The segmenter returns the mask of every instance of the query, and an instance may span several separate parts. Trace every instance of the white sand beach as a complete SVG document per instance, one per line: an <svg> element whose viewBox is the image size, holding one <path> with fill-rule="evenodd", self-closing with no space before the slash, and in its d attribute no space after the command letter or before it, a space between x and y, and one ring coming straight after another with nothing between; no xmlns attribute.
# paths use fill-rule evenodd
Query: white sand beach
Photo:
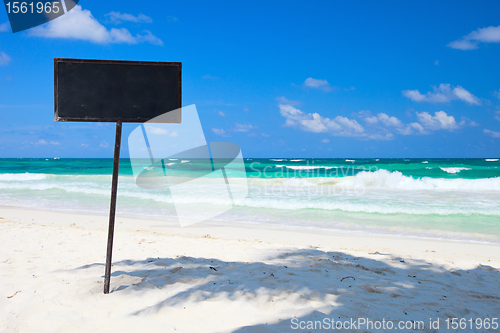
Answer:
<svg viewBox="0 0 500 333"><path fill-rule="evenodd" d="M328 234L276 228L269 230L239 227L223 227L203 224L182 228L173 223L117 217L111 284L112 293L103 295L103 281L107 231L107 216L82 215L54 212L0 208L0 332L254 332L328 331L325 327L301 330L307 322L335 320L344 321L361 318L377 321L390 321L396 326L398 322L424 321L425 327L414 331L433 332L438 330L429 327L429 320L441 319L440 330L446 329L446 318L500 318L500 246L494 244L355 234ZM353 332L374 331L357 325ZM482 331L482 329L453 330L448 331Z"/></svg>

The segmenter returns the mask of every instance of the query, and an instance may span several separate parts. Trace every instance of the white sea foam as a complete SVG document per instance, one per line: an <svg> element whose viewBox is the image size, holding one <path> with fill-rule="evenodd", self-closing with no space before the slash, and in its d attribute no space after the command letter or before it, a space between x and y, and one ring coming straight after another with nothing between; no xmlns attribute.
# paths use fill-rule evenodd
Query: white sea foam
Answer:
<svg viewBox="0 0 500 333"><path fill-rule="evenodd" d="M310 216L315 216L315 209L328 211L339 211L354 213L400 214L424 215L433 214L438 215L473 214L493 216L500 216L500 207L497 200L500 196L500 178L478 179L454 179L414 178L406 176L399 172L392 172L383 169L373 172L361 172L354 176L342 177L278 178L232 178L230 183L250 184L249 197L237 206L245 212L247 208L253 217L253 209L258 209L263 215L271 217L277 214L273 209L285 210L286 215L288 210L311 209ZM10 202L17 199L21 205L35 205L58 209L62 202L68 202L82 209L98 209L105 211L109 199L111 179L111 175L50 175L30 174L2 174L0 178L0 202ZM172 206L173 200L168 191L162 190L144 190L137 187L131 175L120 175L119 190L119 199L121 212L142 211L147 215L163 215L162 210ZM222 204L218 199L206 194L212 192L214 187L208 183L206 189L199 194L187 193L176 199L176 202L200 204L200 210L207 206ZM2 179L10 175L14 175L14 181ZM20 181L20 176L34 181ZM10 192L14 194L13 199L9 199ZM467 191L478 191L472 195ZM333 221L330 215L326 221ZM330 212L317 213L321 214L330 214ZM267 211L260 208L271 209Z"/></svg>
<svg viewBox="0 0 500 333"><path fill-rule="evenodd" d="M295 170L306 170L323 169L333 169L338 167L328 166L285 166L288 168Z"/></svg>
<svg viewBox="0 0 500 333"><path fill-rule="evenodd" d="M93 195L97 195L94 199L101 200L101 196L108 197L110 194L109 185L100 186L96 184L83 182L79 183L78 182L70 183L49 182L33 183L4 183L0 182L0 189L14 189L18 190L41 191L57 190L69 193ZM166 197L170 198L170 196L159 193L150 193L140 190L138 191L135 186L130 189L126 188L120 184L118 191L120 197L127 197L141 199L146 199L161 202L169 202ZM66 194L61 194L60 195L68 196Z"/></svg>
<svg viewBox="0 0 500 333"><path fill-rule="evenodd" d="M46 182L0 182L0 189L14 189L19 190L40 191L44 191L56 189L57 190L62 190L66 192L84 193L91 194L104 194L109 196L110 191L93 187L92 186L96 184L86 183L73 183L67 184L55 182Z"/></svg>
<svg viewBox="0 0 500 333"><path fill-rule="evenodd" d="M269 160L276 161L283 161L283 159L271 159Z"/></svg>
<svg viewBox="0 0 500 333"><path fill-rule="evenodd" d="M430 214L445 215L459 214L484 213L484 215L498 215L499 211L493 212L480 212L476 209L461 209L459 210L455 207L413 207L409 205L384 205L377 202L365 202L361 203L341 201L329 201L298 200L288 201L271 198L248 198L238 206L243 206L255 208L261 208L285 210L318 209L330 211L338 210L339 211L359 213L399 214L424 215Z"/></svg>
<svg viewBox="0 0 500 333"><path fill-rule="evenodd" d="M428 161L424 161L421 163L425 164L430 163Z"/></svg>
<svg viewBox="0 0 500 333"><path fill-rule="evenodd" d="M355 162L355 160L346 159L345 161L350 162Z"/></svg>
<svg viewBox="0 0 500 333"><path fill-rule="evenodd" d="M485 161L494 162L499 161L499 159L485 159Z"/></svg>
<svg viewBox="0 0 500 333"><path fill-rule="evenodd" d="M296 166L280 165L276 165L276 167L280 168L284 167L295 170L306 170L323 169L330 169L337 168L339 167L327 166Z"/></svg>
<svg viewBox="0 0 500 333"><path fill-rule="evenodd" d="M293 160L289 160L292 161L304 161L304 159L291 159Z"/></svg>
<svg viewBox="0 0 500 333"><path fill-rule="evenodd" d="M471 190L478 191L500 191L500 177L480 179L448 179L424 177L420 179L416 179L411 177L405 176L399 171L392 172L382 169L372 172L363 172L359 173L354 177L348 177L338 178L338 184L342 184L350 187L361 186L365 188L380 189L403 190L446 190L467 191Z"/></svg>
<svg viewBox="0 0 500 333"><path fill-rule="evenodd" d="M181 163L187 163L191 161L188 160L182 160Z"/></svg>
<svg viewBox="0 0 500 333"><path fill-rule="evenodd" d="M7 173L5 174L0 174L0 181L32 181L45 179L48 176L45 174L23 173L17 174Z"/></svg>
<svg viewBox="0 0 500 333"><path fill-rule="evenodd" d="M319 186L326 187L330 186L347 189L388 190L409 191L436 190L449 191L489 191L500 192L500 177L476 179L464 179L460 178L456 179L434 178L427 177L419 178L415 178L403 175L400 171L393 172L383 169L372 172L364 171L359 173L354 176L335 177L314 177L306 178L308 182L302 184L306 186ZM249 184L260 186L272 186L289 185L288 180L293 178L248 178ZM293 180L295 186L300 183ZM338 174L342 176L342 172Z"/></svg>
<svg viewBox="0 0 500 333"><path fill-rule="evenodd" d="M285 201L272 198L247 198L240 206L286 210L315 209L327 210L332 211L336 210L340 211L358 213L398 214L423 215L449 215L462 214L466 215L475 214L479 214L491 216L500 215L500 210L498 209L487 211L477 207L430 206L400 205L390 205L382 204L377 201L368 202L326 201L302 200Z"/></svg>
<svg viewBox="0 0 500 333"><path fill-rule="evenodd" d="M448 173L453 173L451 174L457 173L463 170L471 170L471 168L461 167L447 167L449 168L444 167L440 167L440 169Z"/></svg>

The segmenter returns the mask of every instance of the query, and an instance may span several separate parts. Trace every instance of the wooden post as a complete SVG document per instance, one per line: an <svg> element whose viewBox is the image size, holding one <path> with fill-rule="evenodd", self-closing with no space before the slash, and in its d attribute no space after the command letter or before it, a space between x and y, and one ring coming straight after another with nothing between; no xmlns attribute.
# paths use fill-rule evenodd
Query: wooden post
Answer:
<svg viewBox="0 0 500 333"><path fill-rule="evenodd" d="M111 198L109 219L108 236L107 248L106 263L105 271L104 290L104 294L109 294L110 286L111 269L112 259L112 255L114 232L116 205L118 179L119 163L121 143L122 126L122 122L118 121L116 124L116 132L114 152L113 170L112 179L112 183Z"/></svg>

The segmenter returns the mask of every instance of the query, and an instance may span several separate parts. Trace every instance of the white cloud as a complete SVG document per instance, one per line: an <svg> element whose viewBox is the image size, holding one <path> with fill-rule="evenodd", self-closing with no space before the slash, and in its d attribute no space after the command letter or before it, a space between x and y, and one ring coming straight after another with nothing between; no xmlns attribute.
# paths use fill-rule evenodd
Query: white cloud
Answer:
<svg viewBox="0 0 500 333"><path fill-rule="evenodd" d="M101 141L100 147L104 148L108 148L109 147L109 143L105 141L103 141L102 143Z"/></svg>
<svg viewBox="0 0 500 333"><path fill-rule="evenodd" d="M440 130L447 130L452 131L465 126L478 126L479 124L465 117L461 117L461 121L457 123L456 119L452 116L443 111L436 111L433 116L427 112L415 112L419 121L406 124L396 117L383 113L379 113L375 116L369 111L360 111L358 116L368 124L366 129L355 120L352 120L342 116L338 116L332 119L323 117L317 113L306 113L293 106L285 104L279 104L280 113L286 120L284 126L297 127L304 131L319 133L328 133L335 136L353 136L362 137L375 140L390 140L394 139L394 134L407 135L420 135L429 134L433 131ZM329 143L328 139L323 139L322 142Z"/></svg>
<svg viewBox="0 0 500 333"><path fill-rule="evenodd" d="M376 124L378 121L378 117L376 116L365 116L367 117L363 119L370 124ZM363 112L364 111L359 112L362 114Z"/></svg>
<svg viewBox="0 0 500 333"><path fill-rule="evenodd" d="M167 130L163 128L151 126L149 126L148 125L147 130L148 135L149 133L155 135L163 135L173 137L177 137L178 135L178 133L174 131L175 132L170 132Z"/></svg>
<svg viewBox="0 0 500 333"><path fill-rule="evenodd" d="M458 97L458 99L459 99L466 102L470 104L479 105L481 105L481 101L477 97L473 95L462 87L458 86L453 89L453 91L454 95Z"/></svg>
<svg viewBox="0 0 500 333"><path fill-rule="evenodd" d="M351 120L342 116L338 116L332 119L323 117L316 113L305 113L291 105L285 104L279 104L280 114L286 119L285 126L298 127L304 131L319 133L329 133L336 136L363 136L364 128L355 120Z"/></svg>
<svg viewBox="0 0 500 333"><path fill-rule="evenodd" d="M398 133L402 135L421 134L428 134L430 133L426 131L422 125L416 122L412 122L414 123L407 124L406 127L398 129L397 130Z"/></svg>
<svg viewBox="0 0 500 333"><path fill-rule="evenodd" d="M480 126L477 122L471 120L465 117L461 117L461 121L457 123L457 122L453 116L449 116L446 112L442 111L434 112L434 116L433 116L427 112L416 112L417 117L419 122L414 122L406 125L405 127L397 129L397 132L402 135L419 134L430 134L431 131L442 130L449 130L451 131L466 126Z"/></svg>
<svg viewBox="0 0 500 333"><path fill-rule="evenodd" d="M11 60L10 56L5 53L6 52L0 52L0 65L7 65Z"/></svg>
<svg viewBox="0 0 500 333"><path fill-rule="evenodd" d="M383 113L379 113L378 116L379 121L383 123L384 125L389 126L399 127L403 126L403 123L397 118L393 116L388 116L387 114Z"/></svg>
<svg viewBox="0 0 500 333"><path fill-rule="evenodd" d="M368 135L368 138L374 140L390 140L394 139L394 135L391 133L386 133L385 135L377 133L375 134Z"/></svg>
<svg viewBox="0 0 500 333"><path fill-rule="evenodd" d="M248 107L245 106L243 109L244 112L248 113L249 111Z"/></svg>
<svg viewBox="0 0 500 333"><path fill-rule="evenodd" d="M480 28L472 32L465 37L470 40L474 40L487 43L499 43L500 41L500 25L496 27L492 26L484 28Z"/></svg>
<svg viewBox="0 0 500 333"><path fill-rule="evenodd" d="M473 121L466 117L462 116L461 119L461 120L458 124L460 127L465 126L470 126L475 127L480 125L477 122Z"/></svg>
<svg viewBox="0 0 500 333"><path fill-rule="evenodd" d="M81 146L84 147L89 147L89 145L84 143L82 143Z"/></svg>
<svg viewBox="0 0 500 333"><path fill-rule="evenodd" d="M368 116L364 119L364 120L371 124L375 124L379 122L387 126L401 127L404 126L402 122L397 118L393 116L388 116L388 115L384 113L380 113L375 116ZM370 115L370 113L366 113L368 114ZM360 113L363 114L363 112Z"/></svg>
<svg viewBox="0 0 500 333"><path fill-rule="evenodd" d="M464 117L463 116L458 124L453 116L449 116L446 112L442 111L435 112L433 116L427 112L416 113L419 122L414 122L407 124L405 124L397 118L384 113L380 113L376 115L372 115L370 111L361 111L359 113L360 117L376 130L380 133L374 134L367 133L369 138L376 138L381 139L383 138L390 139L391 137L389 132L390 128L394 128L397 133L402 135L423 134L430 134L431 131L440 130L453 130L465 126L479 126L476 122Z"/></svg>
<svg viewBox="0 0 500 333"><path fill-rule="evenodd" d="M328 82L327 80L319 79L315 79L311 77L309 77L304 81L304 85L305 87L317 89L325 91L330 91L333 89L332 88Z"/></svg>
<svg viewBox="0 0 500 333"><path fill-rule="evenodd" d="M496 111L496 115L493 117L497 120L500 121L500 111Z"/></svg>
<svg viewBox="0 0 500 333"><path fill-rule="evenodd" d="M437 60L434 62L436 66L439 65L439 60Z"/></svg>
<svg viewBox="0 0 500 333"><path fill-rule="evenodd" d="M218 114L222 117L226 117L227 116L223 113L225 112L219 111L218 110Z"/></svg>
<svg viewBox="0 0 500 333"><path fill-rule="evenodd" d="M448 129L448 130L452 129L456 129L459 127L455 120L454 116L448 116L446 112L442 111L437 111L434 116L430 115L428 112L416 113L418 119L421 124L426 128L432 130Z"/></svg>
<svg viewBox="0 0 500 333"><path fill-rule="evenodd" d="M144 35L141 35L137 34L134 38L136 42L137 43L133 43L133 44L145 42L155 45L162 46L164 45L163 41L159 38L153 35L151 31L147 30L143 30Z"/></svg>
<svg viewBox="0 0 500 333"><path fill-rule="evenodd" d="M295 106L300 105L301 103L300 101L292 100L290 100L286 98L283 96L277 98L276 99L280 105L281 104Z"/></svg>
<svg viewBox="0 0 500 333"><path fill-rule="evenodd" d="M28 34L48 38L57 38L83 40L100 44L117 43L136 44L146 42L156 45L163 45L162 41L148 30L144 30L144 35L136 34L134 37L127 29L123 28L119 29L115 28L108 29L98 22L88 10L83 10L81 6L77 5L70 11L66 14L43 25L30 30Z"/></svg>
<svg viewBox="0 0 500 333"><path fill-rule="evenodd" d="M462 50L470 50L477 49L479 43L500 43L500 26L491 26L484 28L480 28L457 40L449 43L447 46L451 48Z"/></svg>
<svg viewBox="0 0 500 333"><path fill-rule="evenodd" d="M322 140L323 143L329 143L330 141L330 140L325 138L325 139Z"/></svg>
<svg viewBox="0 0 500 333"><path fill-rule="evenodd" d="M438 87L433 86L433 92L428 92L423 94L418 90L403 90L402 93L404 96L416 102L422 102L441 103L448 102L458 99L471 104L477 105L481 105L481 101L475 96L461 86L457 86L452 88L450 84L445 84L441 83Z"/></svg>
<svg viewBox="0 0 500 333"><path fill-rule="evenodd" d="M429 98L426 99L426 96L421 94L419 91L420 90L404 90L402 92L404 96L414 101L419 102L425 101L429 101ZM445 97L444 100L439 100L442 101L448 101ZM436 99L435 95L432 95L433 100L435 97ZM427 93L430 94L432 93Z"/></svg>
<svg viewBox="0 0 500 333"><path fill-rule="evenodd" d="M370 125L384 125L388 127L395 127L400 128L405 126L399 119L393 116L390 116L385 113L379 113L376 115L371 115L373 114L369 111L360 111L359 114L360 118L361 118Z"/></svg>
<svg viewBox="0 0 500 333"><path fill-rule="evenodd" d="M116 12L113 11L104 15L109 18L110 22L114 24L119 24L124 22L145 23L152 23L152 19L151 18L147 16L142 14L137 14L139 15L135 16L131 14Z"/></svg>
<svg viewBox="0 0 500 333"><path fill-rule="evenodd" d="M59 145L61 144L57 141L52 141L48 142L45 140L41 139L34 143L35 146L46 145L50 144L53 145Z"/></svg>
<svg viewBox="0 0 500 333"><path fill-rule="evenodd" d="M9 22L7 20L7 22L0 24L0 32L9 32L11 31Z"/></svg>
<svg viewBox="0 0 500 333"><path fill-rule="evenodd" d="M498 91L495 91L494 90L493 95L499 99L500 99L500 88Z"/></svg>
<svg viewBox="0 0 500 333"><path fill-rule="evenodd" d="M500 138L500 132L493 131L488 129L485 129L483 130L484 134L491 136L495 138Z"/></svg>
<svg viewBox="0 0 500 333"><path fill-rule="evenodd" d="M224 136L226 133L224 129L222 129L212 128L212 131L217 135L219 135Z"/></svg>
<svg viewBox="0 0 500 333"><path fill-rule="evenodd" d="M164 135L168 134L168 130L162 128L150 126L148 126L147 131L148 132L155 135Z"/></svg>
<svg viewBox="0 0 500 333"><path fill-rule="evenodd" d="M451 42L446 46L456 49L463 50L471 50L476 49L478 48L477 43L478 42L472 42L469 40L465 40L461 39L463 40L459 40Z"/></svg>
<svg viewBox="0 0 500 333"><path fill-rule="evenodd" d="M369 139L378 140L392 140L395 136L385 127L394 128L401 134L412 134L411 126L406 129L404 127L405 125L397 118L393 116L390 116L385 113L378 113L377 115L373 115L370 111L359 111L359 117L364 120L368 124L370 128L369 133L365 133Z"/></svg>
<svg viewBox="0 0 500 333"><path fill-rule="evenodd" d="M233 130L236 132L247 132L253 129L256 129L256 127L251 125L252 124L241 124L235 123L235 128Z"/></svg>

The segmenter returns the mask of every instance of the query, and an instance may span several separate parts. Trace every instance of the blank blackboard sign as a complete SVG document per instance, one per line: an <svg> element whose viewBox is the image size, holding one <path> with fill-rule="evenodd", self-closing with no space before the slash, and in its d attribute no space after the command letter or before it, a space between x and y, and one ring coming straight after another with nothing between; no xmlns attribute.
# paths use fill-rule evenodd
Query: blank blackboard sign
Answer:
<svg viewBox="0 0 500 333"><path fill-rule="evenodd" d="M157 62L68 59L55 58L54 62L55 78L55 121L112 122L145 122L160 115L168 113L168 122L175 123L181 123L181 76L182 62Z"/></svg>
<svg viewBox="0 0 500 333"><path fill-rule="evenodd" d="M104 286L104 293L109 294L110 286L118 179L122 126L122 122L146 122L162 114L161 122L176 123L181 123L181 74L182 64L178 62L154 62L70 59L54 58L54 73L55 121L102 122L116 122L116 127L109 221Z"/></svg>

